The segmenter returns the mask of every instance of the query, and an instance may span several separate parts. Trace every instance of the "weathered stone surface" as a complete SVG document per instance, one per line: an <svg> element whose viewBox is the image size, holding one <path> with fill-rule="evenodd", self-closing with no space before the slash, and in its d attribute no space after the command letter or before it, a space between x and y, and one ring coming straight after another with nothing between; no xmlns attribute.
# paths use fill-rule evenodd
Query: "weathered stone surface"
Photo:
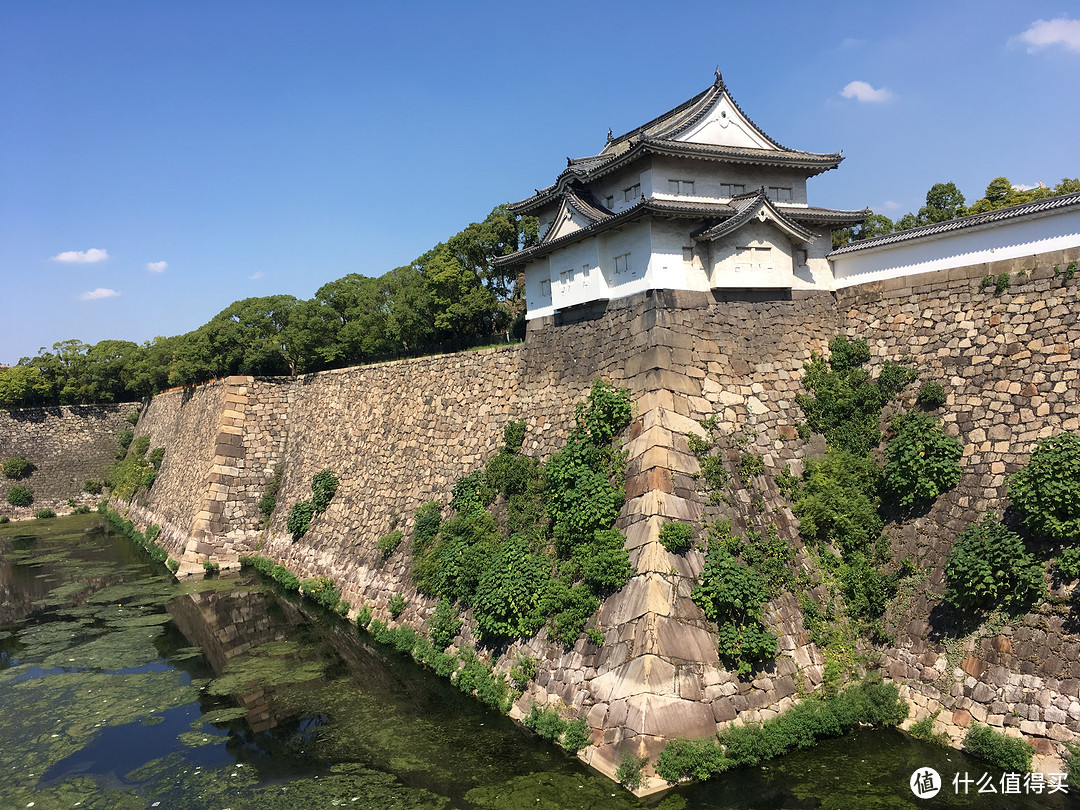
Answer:
<svg viewBox="0 0 1080 810"><path fill-rule="evenodd" d="M700 737L709 736L715 732L715 724L713 712L708 704L649 694L640 694L628 699L629 710L626 725L642 734L671 738L677 736Z"/></svg>

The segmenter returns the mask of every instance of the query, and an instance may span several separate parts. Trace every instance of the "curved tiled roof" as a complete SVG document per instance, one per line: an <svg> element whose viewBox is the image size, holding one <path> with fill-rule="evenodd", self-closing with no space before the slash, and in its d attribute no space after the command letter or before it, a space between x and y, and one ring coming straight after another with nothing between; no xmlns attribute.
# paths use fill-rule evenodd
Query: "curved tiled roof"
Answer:
<svg viewBox="0 0 1080 810"><path fill-rule="evenodd" d="M715 227L719 223L743 213L762 194L759 190L733 198L730 203L684 200L662 200L642 197L632 206L616 214L612 214L576 231L515 253L493 259L493 264L501 267L517 265L582 240L602 231L651 215L683 218L715 220L705 228ZM790 228L797 229L801 238L813 236L804 224L849 224L861 221L867 215L867 211L845 211L798 206L786 207L766 199L767 203ZM596 206L595 211L604 210Z"/></svg>
<svg viewBox="0 0 1080 810"><path fill-rule="evenodd" d="M1040 215L1051 211L1074 206L1080 206L1080 191L1079 192L1047 198L937 223L922 226L851 243L838 248L830 253L830 257L936 236L960 230L994 224L1010 220Z"/></svg>
<svg viewBox="0 0 1080 810"><path fill-rule="evenodd" d="M600 154L578 158L567 158L567 165L554 184L536 191L535 195L507 206L514 213L526 213L548 203L573 181L591 182L648 153L736 163L800 168L808 170L811 176L836 167L844 159L840 153L815 153L789 149L771 138L749 118L731 95L717 70L715 82L707 89L658 117L616 138L610 138ZM724 95L771 148L733 147L680 141L676 138L698 123L720 97Z"/></svg>
<svg viewBox="0 0 1080 810"><path fill-rule="evenodd" d="M694 236L695 241L715 241L737 230L755 218L761 209L767 209L778 226L791 237L796 238L806 243L812 242L818 235L786 217L768 198L762 190L752 193L744 194L732 199L731 205L737 212L723 221L704 230Z"/></svg>

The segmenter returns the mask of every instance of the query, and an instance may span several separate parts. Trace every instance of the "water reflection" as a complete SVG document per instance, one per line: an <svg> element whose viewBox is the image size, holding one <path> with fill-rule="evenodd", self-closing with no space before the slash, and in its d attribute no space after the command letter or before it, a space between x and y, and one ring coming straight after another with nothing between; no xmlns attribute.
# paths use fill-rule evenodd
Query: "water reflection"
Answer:
<svg viewBox="0 0 1080 810"><path fill-rule="evenodd" d="M914 799L906 784L912 769L929 765L947 776L964 769L981 774L986 768L960 754L915 741L897 732L873 731L825 742L812 749L702 785L686 786L642 802L395 652L374 644L354 627L250 578L177 584L124 542L83 523L52 521L47 534L15 543L0 530L0 711L17 721L0 724L0 765L10 778L0 781L0 807L144 807L156 801L163 807L220 808L313 806L515 808L675 808L1067 807L1058 797L949 797L944 790L931 804Z"/></svg>

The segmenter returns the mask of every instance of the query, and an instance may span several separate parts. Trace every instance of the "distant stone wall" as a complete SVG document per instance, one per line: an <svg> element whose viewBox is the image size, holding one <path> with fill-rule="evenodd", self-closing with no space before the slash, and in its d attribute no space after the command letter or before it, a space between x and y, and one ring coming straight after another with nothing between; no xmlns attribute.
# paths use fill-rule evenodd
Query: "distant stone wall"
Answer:
<svg viewBox="0 0 1080 810"><path fill-rule="evenodd" d="M140 409L138 402L105 405L50 407L0 410L0 460L21 455L35 464L38 469L27 479L15 481L0 476L0 514L24 516L39 508L63 506L69 498L88 503L94 499L83 491L85 479L102 478L108 466L115 462L119 434L130 426L126 420L127 415ZM7 492L15 485L27 487L33 491L35 501L32 507L20 510L7 504Z"/></svg>

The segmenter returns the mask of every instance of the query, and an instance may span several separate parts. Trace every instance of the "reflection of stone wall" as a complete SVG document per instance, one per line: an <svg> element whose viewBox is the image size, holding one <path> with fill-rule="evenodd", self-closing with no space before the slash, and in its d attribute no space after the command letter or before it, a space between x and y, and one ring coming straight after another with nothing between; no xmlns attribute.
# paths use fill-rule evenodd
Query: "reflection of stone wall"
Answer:
<svg viewBox="0 0 1080 810"><path fill-rule="evenodd" d="M73 406L0 410L0 460L22 455L38 467L28 480L14 481L0 476L0 514L28 515L38 508L62 506L71 497L81 502L91 503L95 499L82 491L86 479L103 477L106 468L115 461L119 434L129 426L125 417L140 408L136 402L111 405ZM17 510L7 503L7 494L12 485L26 486L34 492L35 502L30 509Z"/></svg>
<svg viewBox="0 0 1080 810"><path fill-rule="evenodd" d="M571 652L534 640L524 646L543 663L531 699L563 702L590 722L605 745L588 749L595 765L610 772L617 752L630 748L654 754L671 735L711 733L718 723L766 718L792 704L799 688L820 684L823 658L807 638L796 601L787 595L769 607L767 622L780 636L781 657L760 677L746 684L716 666L715 636L689 597L702 555L671 556L655 540L665 519L702 520L703 508L685 435L706 415L718 415L730 470L744 451L762 455L766 470L749 489L731 490L736 529L761 516L797 546L797 525L776 489L774 476L824 449L820 437L806 443L797 437L803 364L839 332L869 340L873 366L906 358L948 388L947 429L965 443L962 482L925 516L893 528L897 555L914 554L930 575L928 592L913 596L906 616L897 618L897 646L885 653L888 671L911 691L921 711L941 703L957 718L985 716L1050 744L1080 737L1080 718L1074 717L1076 631L1068 617L1035 615L991 638L973 638L955 667L940 638L948 629L936 613L944 556L956 534L985 508L1002 510L1006 475L1024 463L1037 436L1077 428L1080 340L1074 319L1080 282L1063 285L1050 270L1079 256L1059 254L1027 263L1017 261L780 300L751 295L721 301L708 294L659 291L610 303L609 310L543 329L534 323L526 346L393 362L284 380L232 379L196 390L156 396L141 427L172 451L137 519L170 524L190 566L209 555L227 561L262 542L261 551L304 576L331 576L355 607L368 602L385 619L387 598L400 591L410 600L402 620L420 627L433 604L410 586L408 541L385 562L374 546L398 515L408 537L415 508L430 498L446 504L453 481L483 464L497 449L505 422L519 417L528 423L525 451L545 457L564 440L574 407L597 375L629 387L637 406L628 438L627 504L620 519L638 572L625 589L607 599L598 620L608 639L600 651L582 640ZM342 485L328 511L295 543L283 527L291 505L310 496L310 477L325 467L338 473ZM269 531L257 531L255 504L277 463L284 464L284 479ZM1012 272L1012 286L1000 297L978 287L982 276ZM508 667L517 646L498 665Z"/></svg>
<svg viewBox="0 0 1080 810"><path fill-rule="evenodd" d="M248 654L254 647L271 642L287 640L283 627L272 620L269 610L276 600L271 594L253 591L207 591L178 597L169 603L168 610L180 630L193 645L200 647L216 674L220 676L230 660ZM254 732L264 731L277 726L280 719L272 711L270 690L259 688L251 692L232 696L238 705L246 709L248 722Z"/></svg>

